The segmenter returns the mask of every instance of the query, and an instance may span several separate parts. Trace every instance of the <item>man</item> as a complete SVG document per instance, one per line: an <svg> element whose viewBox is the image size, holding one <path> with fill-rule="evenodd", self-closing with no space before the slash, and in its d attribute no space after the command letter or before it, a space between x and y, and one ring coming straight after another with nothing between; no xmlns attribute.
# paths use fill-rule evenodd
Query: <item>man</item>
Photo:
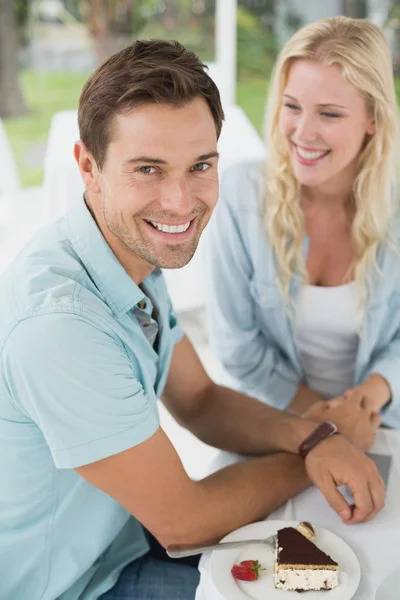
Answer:
<svg viewBox="0 0 400 600"><path fill-rule="evenodd" d="M83 89L79 109L80 139L74 151L86 188L85 198L61 220L36 236L17 258L0 282L0 350L0 528L1 600L69 600L122 599L193 599L198 581L197 568L180 562L160 560L158 545L197 544L216 540L239 526L265 517L272 509L314 482L347 524L372 518L384 503L384 486L372 462L342 435L332 435L333 427L285 414L238 393L215 385L207 376L174 315L160 268L177 268L189 263L218 198L217 143L223 117L218 91L196 56L175 42L137 42L111 58L93 74ZM177 420L205 442L220 448L255 455L255 459L228 467L197 483L188 478L174 449L159 425L156 400L159 396ZM371 444L380 418L361 407L356 420L350 413L342 431L365 449ZM356 498L353 511L335 487L347 483Z"/></svg>

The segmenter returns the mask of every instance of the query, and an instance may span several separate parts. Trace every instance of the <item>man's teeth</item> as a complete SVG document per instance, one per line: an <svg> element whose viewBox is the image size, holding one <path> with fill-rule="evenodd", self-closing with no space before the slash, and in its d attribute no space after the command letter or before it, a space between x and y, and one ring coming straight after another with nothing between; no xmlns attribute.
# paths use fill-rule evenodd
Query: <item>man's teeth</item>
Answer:
<svg viewBox="0 0 400 600"><path fill-rule="evenodd" d="M298 146L296 146L297 151L301 158L308 160L316 160L320 158L325 155L328 151L317 152L319 151L306 151Z"/></svg>
<svg viewBox="0 0 400 600"><path fill-rule="evenodd" d="M153 221L150 221L153 226L160 231L168 233L180 233L186 231L190 225L190 221L184 224L182 224L177 226L173 225L171 226Z"/></svg>

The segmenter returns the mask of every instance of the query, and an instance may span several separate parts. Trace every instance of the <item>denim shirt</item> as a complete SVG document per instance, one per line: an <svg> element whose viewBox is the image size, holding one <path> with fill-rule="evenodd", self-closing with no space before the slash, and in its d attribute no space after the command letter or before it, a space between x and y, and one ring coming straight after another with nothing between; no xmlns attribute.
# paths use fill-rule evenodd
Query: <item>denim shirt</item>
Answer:
<svg viewBox="0 0 400 600"><path fill-rule="evenodd" d="M295 338L293 322L276 284L276 270L273 250L268 237L264 220L262 164L235 165L226 171L221 184L220 199L207 231L206 242L211 347L223 366L223 382L283 410L290 404L300 382L307 384L307 379ZM373 273L373 288L364 311L355 367L354 385L358 385L374 373L381 374L390 384L393 399L382 411L382 420L387 426L400 427L400 259L392 249L381 247L378 252L377 261L382 274ZM295 301L301 284L300 278L293 278L290 285L290 295ZM305 262L307 256L309 240L305 234L303 242L303 257ZM396 231L397 242L400 234Z"/></svg>

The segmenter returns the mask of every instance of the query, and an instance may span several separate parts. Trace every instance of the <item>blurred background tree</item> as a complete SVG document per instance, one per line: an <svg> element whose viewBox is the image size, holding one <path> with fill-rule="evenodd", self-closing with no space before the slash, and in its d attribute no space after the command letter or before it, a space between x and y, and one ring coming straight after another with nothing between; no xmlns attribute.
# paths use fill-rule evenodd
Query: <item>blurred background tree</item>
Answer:
<svg viewBox="0 0 400 600"><path fill-rule="evenodd" d="M14 4L9 0L0 0L0 117L20 116L26 114L26 108L19 82L19 49L20 41L18 31L17 23L20 23L21 29L27 16L27 6L23 3L18 3L19 10L14 11Z"/></svg>
<svg viewBox="0 0 400 600"><path fill-rule="evenodd" d="M343 14L350 17L357 18L365 18L367 11L367 0L343 0Z"/></svg>

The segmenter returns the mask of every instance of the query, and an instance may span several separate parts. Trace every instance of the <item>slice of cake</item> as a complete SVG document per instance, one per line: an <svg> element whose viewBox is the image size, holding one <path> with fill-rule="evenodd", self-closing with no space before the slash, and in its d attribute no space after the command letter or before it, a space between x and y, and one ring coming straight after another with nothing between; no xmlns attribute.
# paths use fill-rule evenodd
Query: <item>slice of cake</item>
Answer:
<svg viewBox="0 0 400 600"><path fill-rule="evenodd" d="M278 530L275 553L274 578L275 588L295 591L328 590L335 588L339 583L339 572L338 563L320 549L292 526Z"/></svg>

